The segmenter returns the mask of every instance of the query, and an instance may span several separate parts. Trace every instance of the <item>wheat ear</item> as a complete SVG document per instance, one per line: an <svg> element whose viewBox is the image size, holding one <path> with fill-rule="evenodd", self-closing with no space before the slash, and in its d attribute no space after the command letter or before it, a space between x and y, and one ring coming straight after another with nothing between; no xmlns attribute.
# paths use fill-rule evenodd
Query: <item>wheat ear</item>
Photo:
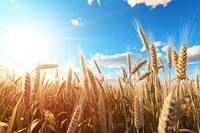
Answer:
<svg viewBox="0 0 200 133"><path fill-rule="evenodd" d="M132 71L131 74L135 74L143 65L147 63L147 60L143 60L145 61L142 61L135 66Z"/></svg>
<svg viewBox="0 0 200 133"><path fill-rule="evenodd" d="M30 75L27 73L26 72L25 81L24 92L24 96L23 100L25 108L25 115L27 113L30 105L30 98L31 88L31 84Z"/></svg>
<svg viewBox="0 0 200 133"><path fill-rule="evenodd" d="M140 129L142 125L141 120L140 110L141 110L140 106L140 102L138 97L136 96L135 95L134 102L134 124L137 130L139 130Z"/></svg>
<svg viewBox="0 0 200 133"><path fill-rule="evenodd" d="M127 74L125 68L122 66L120 66L122 70L123 74L123 79L124 81L127 77Z"/></svg>
<svg viewBox="0 0 200 133"><path fill-rule="evenodd" d="M99 96L97 87L94 76L90 69L88 67L87 70L88 75L91 85L94 95L96 100L98 101L98 96Z"/></svg>
<svg viewBox="0 0 200 133"><path fill-rule="evenodd" d="M38 70L48 69L52 68L56 68L60 66L56 64L42 64L44 65L40 65L35 68L36 72Z"/></svg>
<svg viewBox="0 0 200 133"><path fill-rule="evenodd" d="M82 113L82 110L80 105L78 105L75 110L72 117L68 128L66 133L74 133L75 132L79 122L80 122L81 117Z"/></svg>
<svg viewBox="0 0 200 133"><path fill-rule="evenodd" d="M72 70L73 69L69 68L66 82L67 82L67 89L71 89L72 83Z"/></svg>
<svg viewBox="0 0 200 133"><path fill-rule="evenodd" d="M174 124L174 122L176 118L177 105L178 105L173 96L173 95L172 91L171 93L169 93L167 97L166 97L164 101L162 111L161 109L161 114L159 118L158 131L158 133L163 133L174 132L173 128Z"/></svg>
<svg viewBox="0 0 200 133"><path fill-rule="evenodd" d="M177 73L178 67L178 59L179 57L176 51L173 51L173 62Z"/></svg>
<svg viewBox="0 0 200 133"><path fill-rule="evenodd" d="M36 70L35 79L33 89L34 96L38 91L40 83L40 70Z"/></svg>
<svg viewBox="0 0 200 133"><path fill-rule="evenodd" d="M180 49L178 61L178 64L177 77L179 80L186 79L186 72L187 58L187 48L185 44L183 44Z"/></svg>
<svg viewBox="0 0 200 133"><path fill-rule="evenodd" d="M83 55L81 53L80 58L81 65L82 71L84 76L86 76L86 70L85 61Z"/></svg>
<svg viewBox="0 0 200 133"><path fill-rule="evenodd" d="M140 27L138 27L137 30L139 35L144 47L147 52L149 51L149 47L145 36L144 33Z"/></svg>
<svg viewBox="0 0 200 133"><path fill-rule="evenodd" d="M151 63L152 71L156 74L158 74L158 70L157 59L157 55L156 50L154 45L153 43L150 47L151 52L150 56L151 54Z"/></svg>
<svg viewBox="0 0 200 133"><path fill-rule="evenodd" d="M171 51L170 45L167 50L167 55L168 67L171 68L172 66Z"/></svg>

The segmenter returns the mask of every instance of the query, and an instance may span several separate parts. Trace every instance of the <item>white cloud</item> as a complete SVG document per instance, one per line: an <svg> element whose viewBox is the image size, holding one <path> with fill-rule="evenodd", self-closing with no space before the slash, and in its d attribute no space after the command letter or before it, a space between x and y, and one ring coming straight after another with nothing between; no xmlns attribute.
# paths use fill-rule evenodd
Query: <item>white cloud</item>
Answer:
<svg viewBox="0 0 200 133"><path fill-rule="evenodd" d="M162 45L161 41L157 41L152 43L155 45L153 46L158 47Z"/></svg>
<svg viewBox="0 0 200 133"><path fill-rule="evenodd" d="M105 74L104 77L105 81L113 83L117 83L117 74L109 73L110 74Z"/></svg>
<svg viewBox="0 0 200 133"><path fill-rule="evenodd" d="M101 4L100 0L97 0L98 5L102 5Z"/></svg>
<svg viewBox="0 0 200 133"><path fill-rule="evenodd" d="M168 3L172 1L173 0L126 0L128 4L132 7L134 7L138 4L142 4L142 3L146 5L147 6L152 6L150 7L154 8L159 5L163 5L164 7L167 6ZM88 0L88 4L91 5L93 5L91 4L95 1L93 0ZM97 2L100 6L101 5L100 0L97 0Z"/></svg>
<svg viewBox="0 0 200 133"><path fill-rule="evenodd" d="M79 27L83 27L84 25L82 21L81 23L81 18L77 18L79 19L71 19L71 23L75 26Z"/></svg>
<svg viewBox="0 0 200 133"><path fill-rule="evenodd" d="M200 45L195 45L187 49L188 61L188 63L193 64L195 64L200 63L200 51L199 53L200 49Z"/></svg>
<svg viewBox="0 0 200 133"><path fill-rule="evenodd" d="M169 45L166 45L162 47L162 52L167 52Z"/></svg>
<svg viewBox="0 0 200 133"><path fill-rule="evenodd" d="M98 53L97 53L93 56L93 60L94 58L100 65L105 67L106 68L118 68L121 66L119 65L126 66L127 64L127 52L125 53L110 55L106 55ZM140 54L135 54L131 53L131 60L132 64L136 62L138 62L142 60L143 58L144 57ZM88 60L88 64L92 64L93 63L92 60Z"/></svg>
<svg viewBox="0 0 200 133"><path fill-rule="evenodd" d="M167 6L168 3L172 1L173 0L127 0L127 3L132 7L134 7L138 4L142 4L143 3L147 6L152 6L150 7L154 8L159 5L163 5L164 7Z"/></svg>

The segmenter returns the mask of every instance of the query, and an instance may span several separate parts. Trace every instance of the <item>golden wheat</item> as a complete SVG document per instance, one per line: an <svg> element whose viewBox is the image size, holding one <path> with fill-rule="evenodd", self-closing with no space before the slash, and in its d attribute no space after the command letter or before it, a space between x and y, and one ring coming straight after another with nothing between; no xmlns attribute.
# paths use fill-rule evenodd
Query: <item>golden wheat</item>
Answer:
<svg viewBox="0 0 200 133"><path fill-rule="evenodd" d="M145 36L141 28L139 26L137 29L139 35L144 47L147 52L149 51L149 47Z"/></svg>
<svg viewBox="0 0 200 133"><path fill-rule="evenodd" d="M143 65L147 63L147 60L142 60L144 61L139 62L133 69L131 72L131 74L135 74Z"/></svg>
<svg viewBox="0 0 200 133"><path fill-rule="evenodd" d="M60 66L56 64L42 64L44 65L40 65L35 68L36 72L38 70L48 69L52 68L56 68Z"/></svg>
<svg viewBox="0 0 200 133"><path fill-rule="evenodd" d="M161 133L174 132L173 130L174 122L176 118L177 103L176 102L173 96L173 95L172 91L171 93L169 93L167 97L166 97L164 101L162 111L161 109L161 114L159 118L158 131L158 133Z"/></svg>
<svg viewBox="0 0 200 133"><path fill-rule="evenodd" d="M170 69L172 66L171 54L171 50L170 46L168 46L167 52L167 56L168 66Z"/></svg>
<svg viewBox="0 0 200 133"><path fill-rule="evenodd" d="M24 86L25 84L24 89L24 96L23 100L25 108L25 114L29 112L28 111L31 101L30 102L31 98L30 100L31 92L31 81L30 76L27 72L26 74L25 78L25 82Z"/></svg>
<svg viewBox="0 0 200 133"><path fill-rule="evenodd" d="M185 44L183 44L180 49L178 61L178 66L177 75L177 79L182 80L182 79L186 79L186 72L187 58L187 48Z"/></svg>
<svg viewBox="0 0 200 133"><path fill-rule="evenodd" d="M153 43L150 47L151 54L150 52L151 58L151 63L152 71L156 74L158 74L158 70L157 59L157 55L156 50L154 45Z"/></svg>

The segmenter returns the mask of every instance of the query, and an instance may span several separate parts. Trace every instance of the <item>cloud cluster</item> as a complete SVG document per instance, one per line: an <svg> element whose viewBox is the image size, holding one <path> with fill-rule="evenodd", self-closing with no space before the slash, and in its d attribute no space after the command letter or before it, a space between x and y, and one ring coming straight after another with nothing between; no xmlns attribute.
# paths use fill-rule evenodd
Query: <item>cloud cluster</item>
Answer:
<svg viewBox="0 0 200 133"><path fill-rule="evenodd" d="M73 25L79 27L83 27L84 25L82 21L81 23L82 19L80 18L76 19L71 19L72 26Z"/></svg>
<svg viewBox="0 0 200 133"><path fill-rule="evenodd" d="M159 5L163 5L164 7L167 6L168 3L172 1L173 0L124 0L127 1L128 4L132 7L134 7L138 4L146 4L144 5L149 6L153 8L154 8ZM95 1L93 0L88 0L88 4L91 5L93 5L91 4ZM101 5L100 0L97 0L97 2L100 6Z"/></svg>
<svg viewBox="0 0 200 133"><path fill-rule="evenodd" d="M94 59L102 66L106 68L119 68L122 64L122 66L126 66L127 64L127 53L129 52L125 52L125 53L110 55L106 55L98 53L97 53L93 56L93 60ZM138 62L142 60L143 58L144 57L140 54L136 54L130 53L132 58L131 57L131 61L135 63L136 62ZM88 64L92 64L92 60L88 60Z"/></svg>
<svg viewBox="0 0 200 133"><path fill-rule="evenodd" d="M200 63L200 51L199 53L200 49L200 45L195 45L187 49L188 61L188 63L193 64L195 64Z"/></svg>
<svg viewBox="0 0 200 133"><path fill-rule="evenodd" d="M152 6L150 7L154 8L159 5L163 5L164 7L167 6L168 3L172 1L173 0L127 0L127 3L132 7L134 7L138 4L142 4L142 3L146 5L147 6Z"/></svg>

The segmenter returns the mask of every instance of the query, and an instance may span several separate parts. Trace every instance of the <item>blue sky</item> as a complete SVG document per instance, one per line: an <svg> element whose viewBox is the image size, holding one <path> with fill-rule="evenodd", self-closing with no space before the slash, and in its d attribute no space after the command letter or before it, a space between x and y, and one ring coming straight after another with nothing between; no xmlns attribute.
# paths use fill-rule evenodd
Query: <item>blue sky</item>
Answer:
<svg viewBox="0 0 200 133"><path fill-rule="evenodd" d="M79 51L83 52L87 63L92 68L91 58L95 58L101 65L101 68L108 79L112 79L117 73L120 73L118 66L122 65L126 66L126 52L132 52L132 62L134 63L147 58L146 53L141 51L142 45L134 26L134 19L139 20L145 32L145 34L153 37L146 37L150 40L149 42L157 44L157 51L164 62L166 62L164 48L167 43L168 37L172 37L174 41L174 49L179 50L180 46L180 35L181 27L187 23L191 24L191 39L187 42L189 61L188 67L193 69L188 69L188 73L198 72L200 59L200 39L200 0L162 0L158 1L150 0L126 0L105 0L103 1L77 0L48 0L0 0L0 64L5 64L16 69L23 68L23 70L30 69L35 66L40 61L43 63L59 63L64 69L71 66L80 72L79 65Z"/></svg>

